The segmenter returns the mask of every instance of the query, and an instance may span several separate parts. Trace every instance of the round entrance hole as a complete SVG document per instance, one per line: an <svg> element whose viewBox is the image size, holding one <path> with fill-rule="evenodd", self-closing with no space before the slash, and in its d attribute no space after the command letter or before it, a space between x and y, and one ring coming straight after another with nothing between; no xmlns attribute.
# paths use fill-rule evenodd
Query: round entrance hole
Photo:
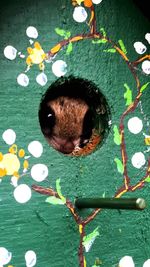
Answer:
<svg viewBox="0 0 150 267"><path fill-rule="evenodd" d="M110 110L105 97L93 82L85 79L70 76L68 77L62 77L52 83L42 98L39 109L39 120L42 132L50 145L58 151L64 154L75 156L88 155L101 145L106 138L109 132Z"/></svg>

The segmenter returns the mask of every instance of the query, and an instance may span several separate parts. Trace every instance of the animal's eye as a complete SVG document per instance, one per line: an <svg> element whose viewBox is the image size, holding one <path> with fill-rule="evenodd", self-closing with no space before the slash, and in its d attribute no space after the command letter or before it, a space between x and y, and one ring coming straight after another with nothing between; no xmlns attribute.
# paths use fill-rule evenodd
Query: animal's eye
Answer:
<svg viewBox="0 0 150 267"><path fill-rule="evenodd" d="M82 148L86 145L87 145L88 141L89 143L89 137L87 140L85 136L81 136L80 143L79 147Z"/></svg>
<svg viewBox="0 0 150 267"><path fill-rule="evenodd" d="M54 114L50 113L46 116L49 118L53 116L53 115Z"/></svg>
<svg viewBox="0 0 150 267"><path fill-rule="evenodd" d="M43 105L40 107L39 114L39 118L40 124L42 131L45 135L50 135L52 131L52 129L55 124L55 114L53 110L49 107L47 105Z"/></svg>

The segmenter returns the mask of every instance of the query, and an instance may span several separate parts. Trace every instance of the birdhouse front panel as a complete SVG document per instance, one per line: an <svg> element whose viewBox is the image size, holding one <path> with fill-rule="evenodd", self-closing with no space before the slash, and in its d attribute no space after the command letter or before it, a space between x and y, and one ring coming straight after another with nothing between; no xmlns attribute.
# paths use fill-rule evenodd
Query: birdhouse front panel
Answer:
<svg viewBox="0 0 150 267"><path fill-rule="evenodd" d="M150 177L150 116L149 112L150 98L150 23L147 16L140 10L135 1L94 0L25 1L3 1L1 5L0 42L0 97L1 101L0 116L0 267L15 267L43 267L47 266L60 267L97 267L150 267L149 189ZM86 198L144 199L146 206L144 210L131 209L91 208L80 209L76 207L76 200Z"/></svg>

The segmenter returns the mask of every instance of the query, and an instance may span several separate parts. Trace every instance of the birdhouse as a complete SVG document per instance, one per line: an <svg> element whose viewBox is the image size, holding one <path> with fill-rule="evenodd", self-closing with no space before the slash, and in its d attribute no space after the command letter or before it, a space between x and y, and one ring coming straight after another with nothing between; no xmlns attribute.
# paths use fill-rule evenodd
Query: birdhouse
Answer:
<svg viewBox="0 0 150 267"><path fill-rule="evenodd" d="M0 266L12 267L23 266L30 267L61 266L98 267L146 267L150 266L149 235L150 237L149 218L150 148L150 117L149 112L150 100L150 23L147 12L148 8L146 2L142 5L138 1L96 0L48 1L33 1L2 1L1 5L0 50L1 48L0 83L1 107L0 112L0 257ZM96 206L90 206L87 202L80 208L83 199L101 199ZM116 203L115 209L112 203ZM108 198L110 202L106 203Z"/></svg>

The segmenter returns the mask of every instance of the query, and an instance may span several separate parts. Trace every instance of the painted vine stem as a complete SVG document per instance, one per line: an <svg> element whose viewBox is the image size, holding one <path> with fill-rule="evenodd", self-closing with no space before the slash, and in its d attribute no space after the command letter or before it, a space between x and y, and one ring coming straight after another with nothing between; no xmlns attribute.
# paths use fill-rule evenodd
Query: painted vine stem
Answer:
<svg viewBox="0 0 150 267"><path fill-rule="evenodd" d="M93 3L90 8L91 13L91 17L89 23L90 32L86 34L79 34L68 38L63 40L58 43L52 48L50 50L47 54L48 58L52 59L56 55L57 55L59 51L70 43L78 42L79 41L88 39L99 40L105 41L109 43L113 49L115 49L125 62L130 70L133 76L136 83L137 94L133 102L126 109L121 116L119 126L119 131L121 139L120 148L122 162L124 170L123 173L123 186L118 189L114 195L115 198L119 198L126 193L130 191L134 191L143 187L147 178L150 176L150 159L148 160L147 169L144 177L140 180L134 185L130 186L130 178L128 174L128 170L127 165L128 160L125 141L124 124L124 120L128 114L134 111L137 107L142 96L142 92L139 78L136 72L135 67L146 59L150 59L150 55L146 55L132 62L129 60L125 52L115 43L109 38L105 35L97 31L96 26L96 20L94 7ZM65 205L71 213L75 221L78 226L80 237L80 242L78 250L79 264L80 267L86 267L86 260L84 254L84 249L83 242L85 235L85 229L86 225L90 223L96 216L96 215L100 213L101 209L100 208L94 209L92 213L86 218L81 218L75 208L74 204L72 204L70 200L66 199ZM34 185L33 184L32 189L37 192L44 195L53 196L61 200L61 196L56 191L51 188L44 188L40 186Z"/></svg>

